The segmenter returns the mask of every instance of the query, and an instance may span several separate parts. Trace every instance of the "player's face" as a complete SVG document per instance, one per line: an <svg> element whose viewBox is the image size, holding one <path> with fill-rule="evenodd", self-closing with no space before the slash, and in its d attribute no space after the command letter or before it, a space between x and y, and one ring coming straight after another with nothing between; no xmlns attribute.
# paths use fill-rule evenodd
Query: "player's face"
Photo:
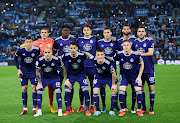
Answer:
<svg viewBox="0 0 180 123"><path fill-rule="evenodd" d="M42 37L40 38L47 38L49 35L48 30L43 30L45 29L41 30L40 36Z"/></svg>
<svg viewBox="0 0 180 123"><path fill-rule="evenodd" d="M92 31L89 27L84 27L83 29L83 33L86 37L87 36L91 35Z"/></svg>
<svg viewBox="0 0 180 123"><path fill-rule="evenodd" d="M64 37L68 37L70 33L70 30L67 28L63 28L62 31L62 36Z"/></svg>
<svg viewBox="0 0 180 123"><path fill-rule="evenodd" d="M33 44L33 40L31 39L26 39L25 41L25 45L26 49L31 49Z"/></svg>
<svg viewBox="0 0 180 123"><path fill-rule="evenodd" d="M123 50L126 52L130 50L131 48L131 43L129 42L123 42Z"/></svg>
<svg viewBox="0 0 180 123"><path fill-rule="evenodd" d="M144 28L139 28L137 32L138 38L143 39L145 38L146 33Z"/></svg>
<svg viewBox="0 0 180 123"><path fill-rule="evenodd" d="M70 50L71 54L76 54L78 49L79 48L75 45L70 45Z"/></svg>
<svg viewBox="0 0 180 123"><path fill-rule="evenodd" d="M104 38L109 38L107 39L111 38L112 33L111 30L107 29L103 31Z"/></svg>
<svg viewBox="0 0 180 123"><path fill-rule="evenodd" d="M44 51L44 55L46 60L50 60L52 55L52 50L49 48L45 48Z"/></svg>
<svg viewBox="0 0 180 123"><path fill-rule="evenodd" d="M99 61L103 61L105 56L104 52L97 52L96 55L97 60Z"/></svg>
<svg viewBox="0 0 180 123"><path fill-rule="evenodd" d="M128 35L131 33L131 30L129 26L124 26L122 30L123 34Z"/></svg>

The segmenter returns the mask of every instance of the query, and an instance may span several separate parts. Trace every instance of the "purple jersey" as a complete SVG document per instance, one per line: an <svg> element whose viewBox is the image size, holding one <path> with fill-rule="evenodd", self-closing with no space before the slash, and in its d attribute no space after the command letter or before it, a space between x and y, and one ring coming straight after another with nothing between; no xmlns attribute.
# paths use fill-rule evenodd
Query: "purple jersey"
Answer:
<svg viewBox="0 0 180 123"><path fill-rule="evenodd" d="M140 55L139 55L133 51L132 50L130 55L126 55L125 56L124 51L118 51L115 57L114 56L114 60L118 61L120 62L119 66L120 64L120 74L124 77L130 80L131 81L135 81L135 80L137 77L139 73L139 64L143 61Z"/></svg>
<svg viewBox="0 0 180 123"><path fill-rule="evenodd" d="M59 70L59 67L63 67L64 66L63 62L59 58L52 55L52 59L49 61L48 62L45 58L45 56L40 57L36 63L36 67L39 68L41 68L41 74L42 78L50 78L54 76L58 76L58 74L57 70Z"/></svg>
<svg viewBox="0 0 180 123"><path fill-rule="evenodd" d="M154 40L149 40L146 38L145 40L141 41L138 39L135 40L136 44L135 45L136 51L140 52L141 53L147 53L149 49L149 48L153 48L154 50ZM153 60L153 56L142 56L144 63L144 69L143 73L154 73L154 67Z"/></svg>
<svg viewBox="0 0 180 123"><path fill-rule="evenodd" d="M123 45L122 47L124 38L123 37L121 38L117 41L117 50L122 51L123 49ZM128 41L129 39L132 45L131 48L134 52L135 50L135 45L134 47L135 43L135 39L137 38L129 38Z"/></svg>
<svg viewBox="0 0 180 123"><path fill-rule="evenodd" d="M64 53L66 54L62 55L62 60L67 62L68 63L67 74L70 75L77 76L83 74L85 74L84 63L85 59L86 61L87 56L86 54L78 52L76 57L71 56L71 55L70 51L69 53Z"/></svg>
<svg viewBox="0 0 180 123"><path fill-rule="evenodd" d="M115 55L116 51L116 43L118 42L114 41L115 42L111 41L106 41L103 39L102 39L98 41L97 44L98 48L104 50L105 54L105 56L113 57Z"/></svg>
<svg viewBox="0 0 180 123"><path fill-rule="evenodd" d="M70 50L69 49L69 45L71 41L76 41L76 39L72 37L69 36L68 39L63 39L61 35L60 37L56 38L54 42L54 47L53 45L54 49L57 49L58 51L58 56L60 56L64 54L64 53L68 53Z"/></svg>
<svg viewBox="0 0 180 123"><path fill-rule="evenodd" d="M94 57L96 55L96 51L98 38L96 36L92 36L89 38L80 37L77 41L80 49L80 51L85 51L91 53ZM93 62L89 60L85 60L84 65L86 67L94 67Z"/></svg>
<svg viewBox="0 0 180 123"><path fill-rule="evenodd" d="M19 68L18 57L22 58L21 59L21 62L20 63L21 67L20 68L23 74L22 78L27 78L36 77L36 70L35 65L36 61L40 55L40 51L39 47L33 46L31 51L27 51L25 47L20 47L15 54L14 61L17 68L18 70Z"/></svg>
<svg viewBox="0 0 180 123"><path fill-rule="evenodd" d="M95 57L93 61L94 64L98 75L104 77L112 78L112 72L115 71L114 66L113 68L113 63L109 60L105 58L102 64L98 63L97 59Z"/></svg>

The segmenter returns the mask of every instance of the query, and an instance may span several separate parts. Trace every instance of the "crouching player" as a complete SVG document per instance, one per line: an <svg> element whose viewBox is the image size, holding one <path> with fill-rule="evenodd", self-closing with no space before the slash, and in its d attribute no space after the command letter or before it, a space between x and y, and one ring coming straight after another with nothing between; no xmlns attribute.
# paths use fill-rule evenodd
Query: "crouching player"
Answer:
<svg viewBox="0 0 180 123"><path fill-rule="evenodd" d="M101 86L105 84L108 84L110 88L112 93L111 100L111 107L108 115L115 116L115 114L113 110L117 105L117 100L118 94L117 96L118 91L117 87L115 83L116 79L116 74L115 70L113 66L113 62L112 62L108 59L105 58L105 55L104 50L100 49L99 48L96 52L96 58L94 58L93 62L97 71L95 77L94 81L93 82L93 99L96 107L96 111L93 116L96 116L101 115L99 103L99 96L98 94Z"/></svg>
<svg viewBox="0 0 180 123"><path fill-rule="evenodd" d="M61 95L60 86L61 86L59 81L57 69L58 71L60 66L62 68L65 81L67 81L67 73L63 63L62 62L59 58L52 55L52 49L49 47L47 47L43 49L44 56L40 57L39 59L36 63L36 74L39 84L38 82L37 89L37 98L38 110L36 114L33 116L38 116L42 115L41 107L42 103L42 96L44 88L49 85L52 86L53 90L54 88L56 93L56 98L58 105L58 116L62 116L62 99ZM40 72L41 70L41 74Z"/></svg>
<svg viewBox="0 0 180 123"><path fill-rule="evenodd" d="M18 49L16 53L15 54L14 61L16 66L18 70L18 77L20 78L22 89L22 96L23 108L23 112L20 114L23 115L28 113L27 106L27 95L28 81L30 78L32 90L33 108L33 114L37 113L36 112L36 107L37 103L36 98L37 97L36 88L37 83L36 76L36 70L35 65L36 61L40 55L40 49L38 47L34 46L33 45L33 41L32 37L28 36L25 41L25 46ZM21 64L20 62L21 67L19 69L18 57L22 58L21 59Z"/></svg>
<svg viewBox="0 0 180 123"><path fill-rule="evenodd" d="M70 43L70 52L63 55L61 57L63 61L68 63L67 74L69 82L66 82L65 85L65 103L67 111L62 115L66 116L70 114L70 105L71 101L70 98L70 94L74 84L76 81L79 82L80 86L82 89L83 93L85 97L85 101L86 109L85 114L86 112L86 116L91 116L91 114L89 110L89 104L90 100L88 86L88 82L86 78L86 74L84 66L84 62L86 58L88 58L86 54L78 52L78 47L77 42L73 41L71 42ZM91 58L93 57L91 54Z"/></svg>
<svg viewBox="0 0 180 123"><path fill-rule="evenodd" d="M131 44L129 40L124 40L123 43L123 51L118 51L114 59L120 62L120 73L122 77L121 80L119 88L120 89L119 94L119 100L122 110L122 111L119 115L119 116L123 116L126 114L125 105L125 92L127 88L128 83L132 83L135 89L137 98L137 104L138 106L137 111L137 115L139 116L143 116L142 112L141 111L141 107L142 93L141 86L142 88L142 83L141 79L142 73L144 69L144 64L142 59L140 55L131 50ZM140 63L140 67L139 69L139 65Z"/></svg>

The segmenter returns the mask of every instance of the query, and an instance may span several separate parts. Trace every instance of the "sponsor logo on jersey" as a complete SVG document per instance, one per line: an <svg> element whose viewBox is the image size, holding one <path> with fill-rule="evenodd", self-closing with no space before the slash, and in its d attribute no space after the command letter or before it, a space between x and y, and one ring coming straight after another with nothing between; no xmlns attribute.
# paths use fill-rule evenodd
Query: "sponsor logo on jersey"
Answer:
<svg viewBox="0 0 180 123"><path fill-rule="evenodd" d="M69 47L68 45L67 45L63 47L63 51L66 52L70 52Z"/></svg>
<svg viewBox="0 0 180 123"><path fill-rule="evenodd" d="M87 44L83 46L83 49L86 51L90 51L92 48L93 47L89 44Z"/></svg>
<svg viewBox="0 0 180 123"><path fill-rule="evenodd" d="M144 49L140 47L137 51L141 53L145 53L145 50Z"/></svg>
<svg viewBox="0 0 180 123"><path fill-rule="evenodd" d="M127 62L123 64L123 68L128 70L132 68L132 64L131 64Z"/></svg>
<svg viewBox="0 0 180 123"><path fill-rule="evenodd" d="M79 64L75 63L73 63L72 66L73 69L79 69Z"/></svg>
<svg viewBox="0 0 180 123"><path fill-rule="evenodd" d="M30 57L26 57L24 60L25 63L31 63L33 60L34 59Z"/></svg>
<svg viewBox="0 0 180 123"><path fill-rule="evenodd" d="M103 72L104 71L99 68L96 68L98 73L102 74Z"/></svg>
<svg viewBox="0 0 180 123"><path fill-rule="evenodd" d="M49 66L48 65L45 69L44 67L44 72L50 72L54 69Z"/></svg>
<svg viewBox="0 0 180 123"><path fill-rule="evenodd" d="M105 54L111 54L113 51L114 50L110 47L108 47L104 49Z"/></svg>

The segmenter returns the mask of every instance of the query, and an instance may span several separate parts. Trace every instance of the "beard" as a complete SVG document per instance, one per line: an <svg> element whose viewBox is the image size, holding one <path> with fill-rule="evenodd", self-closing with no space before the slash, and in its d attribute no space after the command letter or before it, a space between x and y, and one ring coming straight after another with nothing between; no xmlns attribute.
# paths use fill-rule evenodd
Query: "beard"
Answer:
<svg viewBox="0 0 180 123"><path fill-rule="evenodd" d="M129 33L131 32L126 32L128 33L123 33L123 35L127 35L126 36L131 34Z"/></svg>

